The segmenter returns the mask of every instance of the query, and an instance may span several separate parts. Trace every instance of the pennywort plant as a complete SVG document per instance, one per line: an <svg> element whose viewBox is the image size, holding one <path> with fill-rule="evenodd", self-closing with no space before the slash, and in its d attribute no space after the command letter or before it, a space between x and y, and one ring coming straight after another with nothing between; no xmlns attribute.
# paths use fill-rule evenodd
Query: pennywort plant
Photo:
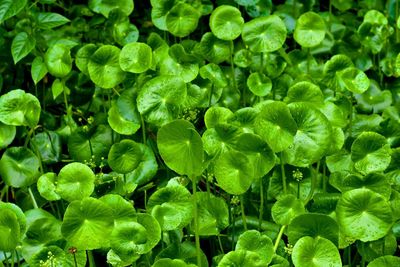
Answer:
<svg viewBox="0 0 400 267"><path fill-rule="evenodd" d="M400 236L400 89L399 2L395 0L362 1L182 0L153 0L149 1L115 0L64 1L50 0L1 0L0 8L0 266L130 266L167 267L363 266L399 266L398 243Z"/></svg>

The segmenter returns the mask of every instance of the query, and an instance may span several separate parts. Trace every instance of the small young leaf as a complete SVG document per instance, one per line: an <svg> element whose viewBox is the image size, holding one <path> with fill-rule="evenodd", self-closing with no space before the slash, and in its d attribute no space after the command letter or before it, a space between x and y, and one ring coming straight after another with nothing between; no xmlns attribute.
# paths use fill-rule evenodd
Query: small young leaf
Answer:
<svg viewBox="0 0 400 267"><path fill-rule="evenodd" d="M71 21L67 18L57 13L45 12L41 13L38 13L36 17L37 24L39 28L44 29L51 29L65 24Z"/></svg>
<svg viewBox="0 0 400 267"><path fill-rule="evenodd" d="M34 81L35 85L41 80L43 79L48 72L48 70L46 65L42 57L40 56L36 56L32 63L31 69L31 73L32 79Z"/></svg>
<svg viewBox="0 0 400 267"><path fill-rule="evenodd" d="M15 64L28 55L35 47L36 43L36 39L31 36L30 36L25 32L19 32L14 38L12 42L11 48L13 59Z"/></svg>

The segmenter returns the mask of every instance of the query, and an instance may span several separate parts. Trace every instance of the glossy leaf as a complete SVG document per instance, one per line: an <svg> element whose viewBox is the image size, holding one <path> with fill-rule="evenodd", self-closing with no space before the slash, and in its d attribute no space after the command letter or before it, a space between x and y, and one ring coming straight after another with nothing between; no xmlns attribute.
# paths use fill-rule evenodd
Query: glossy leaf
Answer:
<svg viewBox="0 0 400 267"><path fill-rule="evenodd" d="M233 40L240 36L244 22L244 20L241 15L240 11L236 7L226 5L222 5L217 7L212 13L210 17L210 22L209 22L211 30L216 37L223 40Z"/></svg>
<svg viewBox="0 0 400 267"><path fill-rule="evenodd" d="M36 44L36 40L30 36L25 32L19 32L14 38L12 42L11 48L13 59L15 64L25 57L34 49Z"/></svg>
<svg viewBox="0 0 400 267"><path fill-rule="evenodd" d="M71 56L70 51L65 45L61 44L56 44L48 49L44 57L47 68L50 74L56 77L62 78L66 76L71 72L72 68L72 60Z"/></svg>
<svg viewBox="0 0 400 267"><path fill-rule="evenodd" d="M315 12L310 11L305 13L304 13L298 18L296 22L296 26L294 32L294 39L303 47L312 47L316 46L322 42L325 36L326 32L326 27L324 22L322 18Z"/></svg>
<svg viewBox="0 0 400 267"><path fill-rule="evenodd" d="M129 72L136 73L140 73L144 72L150 68L152 64L152 52L151 47L144 43L135 42L131 43L125 45L122 49L119 55L119 63L122 70Z"/></svg>

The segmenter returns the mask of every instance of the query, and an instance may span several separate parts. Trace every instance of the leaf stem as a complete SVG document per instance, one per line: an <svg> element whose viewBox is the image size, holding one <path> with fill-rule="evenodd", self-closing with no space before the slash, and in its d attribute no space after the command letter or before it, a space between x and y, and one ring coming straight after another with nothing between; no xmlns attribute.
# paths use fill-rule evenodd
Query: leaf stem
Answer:
<svg viewBox="0 0 400 267"><path fill-rule="evenodd" d="M218 232L217 237L220 249L222 254L225 254L224 251L222 243L220 236L220 232L219 234Z"/></svg>
<svg viewBox="0 0 400 267"><path fill-rule="evenodd" d="M277 237L275 241L274 248L274 252L275 254L279 245L279 243L282 238L282 236L285 230L286 226L287 225L282 225L279 232Z"/></svg>
<svg viewBox="0 0 400 267"><path fill-rule="evenodd" d="M247 224L245 212L244 203L244 194L242 194L241 196L240 194L240 199L241 215L242 217L244 230L247 231Z"/></svg>
<svg viewBox="0 0 400 267"><path fill-rule="evenodd" d="M5 262L5 266L9 267L7 266L9 266L8 258L5 252L3 250L3 254Z"/></svg>
<svg viewBox="0 0 400 267"><path fill-rule="evenodd" d="M0 194L0 200L1 202L5 194L8 190L9 186L8 188L8 185L4 185L4 186L1 191Z"/></svg>
<svg viewBox="0 0 400 267"><path fill-rule="evenodd" d="M142 115L140 113L141 124L142 132L142 136L143 144L147 145L146 144L146 132L145 123Z"/></svg>
<svg viewBox="0 0 400 267"><path fill-rule="evenodd" d="M260 200L259 217L259 231L261 231L261 229L263 218L264 201L264 193L263 180L261 176L260 180L260 184L259 188L260 192Z"/></svg>
<svg viewBox="0 0 400 267"><path fill-rule="evenodd" d="M39 208L35 198L31 189L31 187L28 187L28 191L32 201L32 203L35 209L38 209Z"/></svg>
<svg viewBox="0 0 400 267"><path fill-rule="evenodd" d="M282 179L283 193L286 194L287 194L287 188L285 172L283 160L283 154L284 153L280 152L280 159L281 175Z"/></svg>
<svg viewBox="0 0 400 267"><path fill-rule="evenodd" d="M320 161L318 161L317 166L317 170L313 170L312 166L310 164L311 180L311 188L309 193L305 201L305 206L311 200L314 194L316 188L318 172Z"/></svg>
<svg viewBox="0 0 400 267"><path fill-rule="evenodd" d="M196 252L197 260L197 264L199 267L203 267L201 265L201 254L200 243L199 232L198 217L197 198L196 191L197 187L196 182L196 178L194 177L191 178L192 182L193 201L194 211L194 220L195 234Z"/></svg>
<svg viewBox="0 0 400 267"><path fill-rule="evenodd" d="M96 267L96 266L93 254L91 250L87 250L87 252L86 250L89 262L89 267Z"/></svg>

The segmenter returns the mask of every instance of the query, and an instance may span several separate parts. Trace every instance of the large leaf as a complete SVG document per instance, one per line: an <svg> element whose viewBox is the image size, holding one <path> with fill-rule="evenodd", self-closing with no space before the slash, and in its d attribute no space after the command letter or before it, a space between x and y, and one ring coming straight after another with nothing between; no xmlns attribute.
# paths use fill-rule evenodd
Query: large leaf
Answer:
<svg viewBox="0 0 400 267"><path fill-rule="evenodd" d="M184 37L188 35L194 31L197 27L200 16L199 12L195 8L188 4L183 2L179 2L171 8L167 14L165 19L167 30L175 36Z"/></svg>
<svg viewBox="0 0 400 267"><path fill-rule="evenodd" d="M10 147L5 151L0 160L0 174L3 180L7 185L18 188L23 187L29 186L36 182L40 174L39 171L39 160L33 152L27 148L23 147Z"/></svg>
<svg viewBox="0 0 400 267"><path fill-rule="evenodd" d="M123 47L119 56L119 62L122 70L129 72L136 73L140 73L144 72L150 68L153 62L152 51L151 47L144 43L134 42L136 43L129 43Z"/></svg>
<svg viewBox="0 0 400 267"><path fill-rule="evenodd" d="M322 237L318 237L314 238L307 236L300 238L296 243L293 248L292 258L293 262L296 267L314 267L325 266L338 267L342 266L340 255L337 247L329 240Z"/></svg>
<svg viewBox="0 0 400 267"><path fill-rule="evenodd" d="M63 44L56 44L48 49L46 53L44 58L46 63L47 68L50 74L56 77L62 78L68 75L72 69L72 60L69 48Z"/></svg>
<svg viewBox="0 0 400 267"><path fill-rule="evenodd" d="M297 19L294 34L294 39L303 47L312 47L316 46L322 42L325 36L326 31L326 27L324 22L322 18L315 12L310 11L303 14Z"/></svg>
<svg viewBox="0 0 400 267"><path fill-rule="evenodd" d="M211 30L216 37L223 40L233 40L237 38L241 34L244 21L239 10L235 7L226 5L222 5L217 7L212 13L210 17L210 21L209 22Z"/></svg>
<svg viewBox="0 0 400 267"><path fill-rule="evenodd" d="M391 228L393 220L391 208L389 202L380 195L368 189L361 188L348 191L342 194L342 196L337 205L336 211L338 223L339 223L341 231L348 237L352 239L358 239L364 242L376 240L386 235Z"/></svg>
<svg viewBox="0 0 400 267"><path fill-rule="evenodd" d="M167 165L173 170L182 175L196 176L201 174L203 169L203 143L201 138L192 124L184 120L176 120L165 125L158 131L157 140L157 145L161 156Z"/></svg>
<svg viewBox="0 0 400 267"><path fill-rule="evenodd" d="M248 45L252 52L272 52L277 50L281 48L284 43L286 39L286 35L287 31L284 23L281 18L275 15L271 15L269 16L265 16L253 19L250 21L244 24L243 28L242 37L246 45Z"/></svg>
<svg viewBox="0 0 400 267"><path fill-rule="evenodd" d="M13 251L16 247L17 246L21 236L20 229L16 214L12 211L8 209L0 209L0 234L2 237L0 240L0 250L5 251Z"/></svg>
<svg viewBox="0 0 400 267"><path fill-rule="evenodd" d="M293 144L297 129L296 123L292 116L290 111L286 104L282 102L275 101L264 104L259 114L256 119L255 124L255 129L256 133L260 135L268 144L274 152L279 152L286 149Z"/></svg>
<svg viewBox="0 0 400 267"><path fill-rule="evenodd" d="M168 231L176 229L181 229L191 222L193 215L193 204L191 200L192 197L189 191L184 187L180 185L172 185L160 189L151 195L147 204L147 208L150 213L157 219L163 231Z"/></svg>
<svg viewBox="0 0 400 267"><path fill-rule="evenodd" d="M147 121L156 125L160 126L171 121L177 117L181 106L185 99L187 92L185 83L181 78L167 75L161 75L163 76L158 76L146 82L142 87L137 98L137 103L138 111L144 116Z"/></svg>
<svg viewBox="0 0 400 267"><path fill-rule="evenodd" d="M134 1L126 0L89 0L89 1L88 5L90 9L97 13L99 13L105 16L106 17L108 17L110 12L114 9L119 9L125 16L129 16L132 12L134 8Z"/></svg>
<svg viewBox="0 0 400 267"><path fill-rule="evenodd" d="M63 237L75 247L79 249L88 250L96 249L108 246L110 235L113 229L113 215L111 208L106 204L99 200L92 198L85 198L80 201L77 200L70 203L65 212L61 229Z"/></svg>
<svg viewBox="0 0 400 267"><path fill-rule="evenodd" d="M16 89L0 96L0 121L7 125L22 126L27 126L34 127L38 124L41 110L41 107L38 99L34 95L27 93L20 89Z"/></svg>
<svg viewBox="0 0 400 267"><path fill-rule="evenodd" d="M48 30L65 24L69 22L70 22L70 20L62 15L57 13L47 12L41 12L37 14L35 18L36 18L37 24L39 28Z"/></svg>
<svg viewBox="0 0 400 267"><path fill-rule="evenodd" d="M125 79L125 73L121 68L119 63L120 49L115 46L109 45L104 45L99 48L92 54L88 63L88 72L91 79L94 83L100 87L108 89L115 87Z"/></svg>
<svg viewBox="0 0 400 267"><path fill-rule="evenodd" d="M235 250L241 250L254 252L258 254L265 262L267 264L271 262L273 254L274 254L272 240L266 235L261 233L256 230L248 230L241 234L236 244Z"/></svg>
<svg viewBox="0 0 400 267"><path fill-rule="evenodd" d="M57 179L57 188L56 192L64 199L70 202L76 200L80 200L91 195L94 190L94 184L95 176L92 170L86 165L78 162L74 162L67 165L62 168L59 173Z"/></svg>
<svg viewBox="0 0 400 267"><path fill-rule="evenodd" d="M129 139L125 139L120 142L113 144L109 152L108 157L108 162L112 170L121 173L125 174L130 172L137 168L140 162L142 156L139 144Z"/></svg>
<svg viewBox="0 0 400 267"><path fill-rule="evenodd" d="M0 3L0 24L2 23L9 18L14 16L18 14L25 6L27 4L27 0L2 0Z"/></svg>

